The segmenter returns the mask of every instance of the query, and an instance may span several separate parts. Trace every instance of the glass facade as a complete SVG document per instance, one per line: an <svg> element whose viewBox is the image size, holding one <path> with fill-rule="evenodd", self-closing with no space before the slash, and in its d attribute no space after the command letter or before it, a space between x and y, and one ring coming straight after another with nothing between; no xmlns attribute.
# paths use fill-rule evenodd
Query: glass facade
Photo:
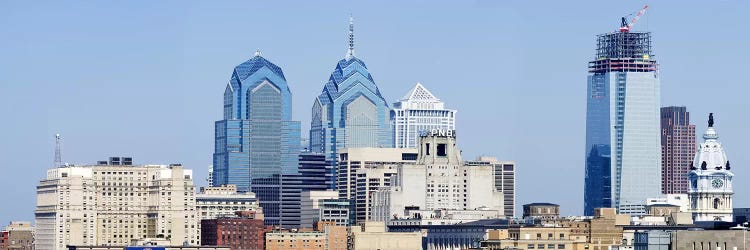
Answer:
<svg viewBox="0 0 750 250"><path fill-rule="evenodd" d="M298 157L300 149L300 122L291 120L291 93L281 69L256 53L255 57L237 66L233 72L224 94L223 119L215 122L215 152L213 156L214 170L213 185L234 184L240 192L255 192L264 211L266 225L282 225L282 200L289 200L283 196L281 175L292 175L298 173Z"/></svg>
<svg viewBox="0 0 750 250"><path fill-rule="evenodd" d="M584 199L584 214L592 215L595 207L616 207L620 213L637 214L645 213L645 200L650 197L656 197L661 194L661 165L660 132L660 86L656 61L652 59L650 43L650 33L642 32L616 32L598 36L597 60L590 62L587 93L586 148L586 171ZM608 147L609 153L602 152Z"/></svg>
<svg viewBox="0 0 750 250"><path fill-rule="evenodd" d="M421 131L429 131L433 129L446 130L455 130L455 120L456 110L445 109L443 102L436 97L419 82L406 95L397 102L393 104L393 111L391 111L391 118L393 122L393 135L395 147L400 148L417 148L419 137Z"/></svg>
<svg viewBox="0 0 750 250"><path fill-rule="evenodd" d="M339 61L324 88L322 94L315 99L312 110L312 117L310 135L310 151L318 153L324 153L327 160L334 164L336 163L339 151L345 148L366 147L393 147L390 118L390 109L374 82L363 61L353 56L348 57ZM335 173L331 173L334 178Z"/></svg>

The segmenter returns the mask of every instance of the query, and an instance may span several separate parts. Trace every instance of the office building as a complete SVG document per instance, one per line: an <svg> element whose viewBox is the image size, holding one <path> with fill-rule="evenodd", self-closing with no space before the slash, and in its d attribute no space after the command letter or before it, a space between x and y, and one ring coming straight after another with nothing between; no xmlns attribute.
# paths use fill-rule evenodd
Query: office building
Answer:
<svg viewBox="0 0 750 250"><path fill-rule="evenodd" d="M624 26L620 31L598 35L595 60L589 62L589 71L587 88L586 139L585 149L586 153L584 204L584 215L592 215L596 207L616 207L620 213L635 214L645 214L645 200L650 197L655 197L661 194L661 158L659 122L660 92L660 83L657 69L658 64L652 53L650 32L635 32Z"/></svg>
<svg viewBox="0 0 750 250"><path fill-rule="evenodd" d="M714 127L713 112L709 116L708 127L703 136L704 141L697 152L689 175L690 186L688 190L688 194L690 202L690 208L695 222L711 222L716 221L733 222L733 179L734 175L731 170L731 166L726 154L721 144L718 140L719 136Z"/></svg>
<svg viewBox="0 0 750 250"><path fill-rule="evenodd" d="M662 159L662 194L687 194L688 185L688 175L693 158L696 150L695 125L690 125L690 117L689 113L685 107L679 107L672 106L661 108L661 137Z"/></svg>
<svg viewBox="0 0 750 250"><path fill-rule="evenodd" d="M471 166L490 165L494 167L495 189L503 194L504 215L507 217L515 217L516 197L516 184L515 180L516 172L516 163L512 161L498 161L495 157L481 156L473 161L466 161L465 165Z"/></svg>
<svg viewBox="0 0 750 250"><path fill-rule="evenodd" d="M420 83L417 83L408 93L397 102L393 104L392 116L395 148L416 148L419 144L419 136L421 131L429 131L434 129L443 130L455 130L455 120L456 110L446 109L443 102L435 96Z"/></svg>
<svg viewBox="0 0 750 250"><path fill-rule="evenodd" d="M225 215L214 219L205 219L201 221L201 244L209 246L228 246L232 250L261 249L265 249L265 233L271 229L265 226L262 212L258 211L237 211L234 216Z"/></svg>
<svg viewBox="0 0 750 250"><path fill-rule="evenodd" d="M330 199L334 199L338 198L338 191L332 190L322 191L313 190L302 192L301 197L301 227L312 227L315 222L320 221L320 211L321 207L320 204L321 200Z"/></svg>
<svg viewBox="0 0 750 250"><path fill-rule="evenodd" d="M259 199L267 225L283 225L283 207L291 207L295 204L287 206L283 202L287 200L282 189L284 179L282 175L298 175L300 144L300 123L292 120L292 95L281 68L261 56L259 51L252 58L234 68L230 80L225 89L223 107L223 119L215 122L215 151L213 157L213 185L234 184L240 192L254 192Z"/></svg>
<svg viewBox="0 0 750 250"><path fill-rule="evenodd" d="M229 185L223 185L216 187L202 187L200 193L196 194L196 208L201 219L213 219L218 217L234 215L236 211L244 211L251 210L255 211L262 210L259 206L258 201L254 193L250 192L246 192L242 193L237 191L236 186L231 184Z"/></svg>
<svg viewBox="0 0 750 250"><path fill-rule="evenodd" d="M34 250L34 228L30 222L20 221L12 221L4 230L0 231L0 249L5 250Z"/></svg>
<svg viewBox="0 0 750 250"><path fill-rule="evenodd" d="M397 173L390 180L390 187L377 190L377 194L373 194L373 210L380 210L371 213L382 215L388 214L395 218L408 217L408 210L437 210L441 209L450 210L496 210L500 215L503 211L503 194L495 189L494 165L471 166L465 165L461 158L460 150L456 145L456 139L454 131L434 130L429 133L424 133L421 137L416 163L396 166ZM358 213L358 222L360 217Z"/></svg>
<svg viewBox="0 0 750 250"><path fill-rule="evenodd" d="M390 116L390 109L387 102L382 96L364 62L354 55L354 28L352 20L350 20L349 35L349 47L344 59L339 61L324 87L322 92L313 102L310 135L310 151L325 154L327 159L332 160L334 165L341 150L345 148L360 148L364 147L385 148L393 147Z"/></svg>
<svg viewBox="0 0 750 250"><path fill-rule="evenodd" d="M319 221L326 222L331 222L338 226L351 226L355 220L355 209L354 202L350 200L346 199L324 199L319 201Z"/></svg>
<svg viewBox="0 0 750 250"><path fill-rule="evenodd" d="M48 170L45 178L41 180L37 187L36 228L35 249L64 250L68 245L89 246L105 245L112 246L127 246L133 239L154 238L167 238L170 245L199 245L199 216L196 209L195 191L192 170L185 169L179 164L166 165L93 165L55 168Z"/></svg>
<svg viewBox="0 0 750 250"><path fill-rule="evenodd" d="M335 180L336 170L330 161L327 161L324 154L311 152L301 152L299 155L299 174L302 179L302 184L305 190L335 190L336 186Z"/></svg>
<svg viewBox="0 0 750 250"><path fill-rule="evenodd" d="M417 159L417 149L407 148L350 148L342 150L339 156L338 167L338 182L339 198L346 199L356 199L357 177L357 171L363 169L374 168L379 166L394 165L392 166L409 163L415 163Z"/></svg>
<svg viewBox="0 0 750 250"><path fill-rule="evenodd" d="M750 249L750 233L746 230L692 230L683 230L679 231L673 232L671 240L671 249L698 249L745 250Z"/></svg>

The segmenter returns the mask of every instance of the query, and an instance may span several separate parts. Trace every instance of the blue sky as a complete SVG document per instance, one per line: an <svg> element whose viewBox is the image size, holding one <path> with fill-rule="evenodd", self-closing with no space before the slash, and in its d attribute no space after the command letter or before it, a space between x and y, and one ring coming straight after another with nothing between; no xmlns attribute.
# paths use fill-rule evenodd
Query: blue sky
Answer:
<svg viewBox="0 0 750 250"><path fill-rule="evenodd" d="M91 163L115 155L133 156L137 163L181 163L194 170L197 179L205 178L213 149L213 122L221 117L222 94L234 66L246 60L259 48L265 57L283 68L293 94L293 117L303 123L303 135L308 133L311 104L337 62L346 52L349 13L355 16L357 56L366 62L383 95L391 102L405 94L418 80L457 112L459 142L466 159L488 154L518 162L518 203L539 202L560 203L563 215L582 214L584 159L586 68L594 53L595 35L616 30L620 16L639 10L646 2L634 1L462 1L367 2L307 1L279 3L252 1L92 1L72 2L0 1L0 185L6 205L0 207L0 224L12 220L33 220L36 184L53 162L55 133L63 134L63 161L78 164ZM700 134L705 130L708 111L716 113L716 125L736 173L735 207L750 207L748 191L750 136L747 132L749 99L746 72L750 38L744 27L749 6L744 0L697 3L655 1L634 29L653 31L654 52L660 64L662 105L686 105Z"/></svg>

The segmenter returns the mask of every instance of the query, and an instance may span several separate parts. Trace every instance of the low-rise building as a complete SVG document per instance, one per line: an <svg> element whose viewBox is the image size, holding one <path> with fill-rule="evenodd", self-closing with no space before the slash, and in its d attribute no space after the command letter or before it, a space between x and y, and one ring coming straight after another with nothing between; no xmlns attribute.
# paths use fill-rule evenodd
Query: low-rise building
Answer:
<svg viewBox="0 0 750 250"><path fill-rule="evenodd" d="M673 232L671 240L672 242L672 249L702 249L741 250L745 250L750 249L750 233L746 230L685 230Z"/></svg>
<svg viewBox="0 0 750 250"><path fill-rule="evenodd" d="M235 212L235 216L227 216L211 219L205 219L201 221L201 244L209 246L228 246L232 250L257 249L265 249L264 233L271 230L264 225L264 218L261 210L255 211L250 211L241 211Z"/></svg>
<svg viewBox="0 0 750 250"><path fill-rule="evenodd" d="M343 226L338 226L331 222L316 222L313 230L305 229L282 230L266 233L266 250L346 250L348 245L348 234L347 227Z"/></svg>
<svg viewBox="0 0 750 250"><path fill-rule="evenodd" d="M32 250L34 242L34 229L30 222L22 221L13 221L2 231L0 233L0 246L2 250Z"/></svg>
<svg viewBox="0 0 750 250"><path fill-rule="evenodd" d="M571 228L559 227L549 227L533 226L531 227L512 227L508 229L492 230L488 231L488 239L481 242L482 247L488 249L556 249L579 250L584 250L587 244L586 237L578 235L573 235Z"/></svg>
<svg viewBox="0 0 750 250"><path fill-rule="evenodd" d="M352 227L353 249L356 250L382 250L386 249L393 250L411 250L422 249L422 234L419 232L386 232L386 228L384 222L365 222L362 227Z"/></svg>

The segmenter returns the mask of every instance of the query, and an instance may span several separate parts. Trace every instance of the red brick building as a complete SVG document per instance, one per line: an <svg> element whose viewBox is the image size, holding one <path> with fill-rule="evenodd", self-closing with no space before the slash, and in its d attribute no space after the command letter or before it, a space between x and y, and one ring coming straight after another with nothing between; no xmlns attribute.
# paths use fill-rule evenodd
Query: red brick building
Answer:
<svg viewBox="0 0 750 250"><path fill-rule="evenodd" d="M265 240L264 236L267 231L271 230L264 225L263 213L260 211L238 211L234 217L223 217L215 219L201 220L201 245L228 246L232 250L263 250L265 247Z"/></svg>

